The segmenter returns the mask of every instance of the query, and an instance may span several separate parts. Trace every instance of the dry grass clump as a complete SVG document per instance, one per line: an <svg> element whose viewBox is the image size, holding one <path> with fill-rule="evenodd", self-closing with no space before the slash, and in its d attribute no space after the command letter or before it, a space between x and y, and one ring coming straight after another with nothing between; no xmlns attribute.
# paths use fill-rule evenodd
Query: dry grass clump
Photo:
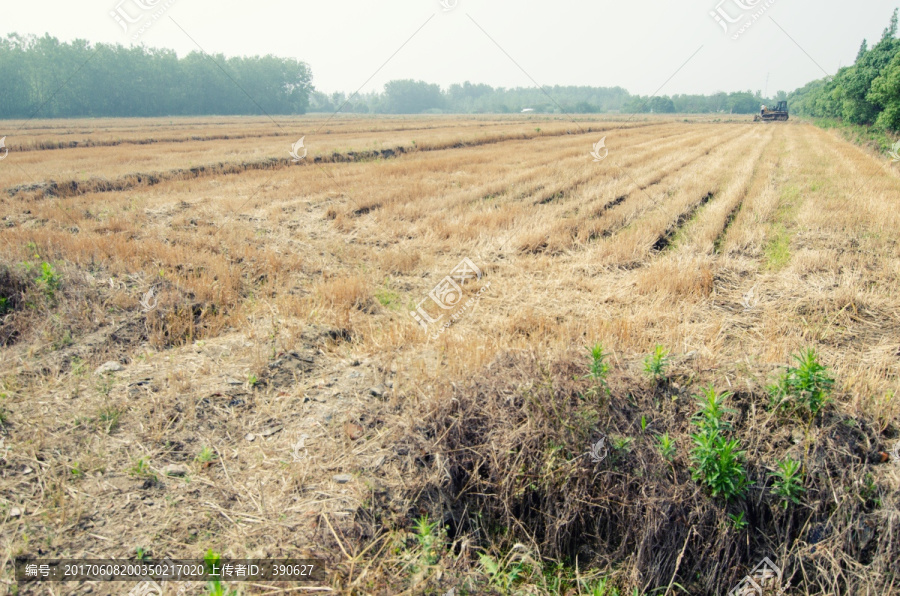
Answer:
<svg viewBox="0 0 900 596"><path fill-rule="evenodd" d="M409 275L413 273L422 260L419 253L396 250L384 251L380 256L382 268L389 273L399 275Z"/></svg>
<svg viewBox="0 0 900 596"><path fill-rule="evenodd" d="M373 295L365 279L359 276L338 276L324 279L317 283L315 291L322 305L338 312L344 312L352 310L365 310L373 306Z"/></svg>
<svg viewBox="0 0 900 596"><path fill-rule="evenodd" d="M714 288L714 275L713 264L710 259L701 257L688 257L676 256L676 257L654 261L640 271L636 280L638 293L645 295L655 294L659 295L689 297L701 299L709 296Z"/></svg>

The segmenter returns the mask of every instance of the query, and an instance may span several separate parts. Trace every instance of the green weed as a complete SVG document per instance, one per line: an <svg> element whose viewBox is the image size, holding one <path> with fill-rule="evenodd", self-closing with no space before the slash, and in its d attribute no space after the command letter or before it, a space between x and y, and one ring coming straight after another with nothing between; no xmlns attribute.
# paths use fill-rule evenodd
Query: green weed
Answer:
<svg viewBox="0 0 900 596"><path fill-rule="evenodd" d="M201 450L197 457L195 458L198 463L204 464L212 461L216 459L217 455L215 451L208 447L204 446Z"/></svg>
<svg viewBox="0 0 900 596"><path fill-rule="evenodd" d="M676 453L676 446L674 441L667 432L657 437L658 445L661 454L666 460L671 461L674 457Z"/></svg>
<svg viewBox="0 0 900 596"><path fill-rule="evenodd" d="M60 277L49 262L42 262L41 267L41 272L36 281L36 282L48 299L53 299L60 286Z"/></svg>
<svg viewBox="0 0 900 596"><path fill-rule="evenodd" d="M654 381L658 382L666 377L666 370L669 364L668 351L661 345L656 345L653 352L644 359L644 371L647 376Z"/></svg>
<svg viewBox="0 0 900 596"><path fill-rule="evenodd" d="M421 559L427 565L435 565L440 560L443 542L440 535L439 526L438 522L430 522L428 516L424 515L416 520L414 527L414 534L418 544L421 554Z"/></svg>
<svg viewBox="0 0 900 596"><path fill-rule="evenodd" d="M221 559L221 555L210 548L204 557L204 561L207 574L212 576L212 579L207 582L206 596L237 596L237 591L228 590L222 583L220 578L222 565Z"/></svg>
<svg viewBox="0 0 900 596"><path fill-rule="evenodd" d="M792 356L798 366L789 366L775 384L769 386L773 407L800 413L805 413L814 417L828 401L835 381L829 374L827 367L819 363L817 355L814 349L810 348Z"/></svg>
<svg viewBox="0 0 900 596"><path fill-rule="evenodd" d="M380 304L386 308L395 309L398 307L401 301L401 297L399 293L388 289L380 289L375 292L375 297Z"/></svg>
<svg viewBox="0 0 900 596"><path fill-rule="evenodd" d="M730 394L726 393L718 394L713 386L709 386L704 392L703 396L698 402L700 410L694 417L693 422L699 430L691 435L693 446L690 457L693 463L691 470L693 479L706 485L713 497L722 497L727 500L742 496L747 483L746 473L742 464L744 454L737 439L730 439L724 434L730 430L730 424L723 420L724 413L728 411L722 404Z"/></svg>
<svg viewBox="0 0 900 596"><path fill-rule="evenodd" d="M587 348L590 354L589 372L586 378L589 378L597 383L609 394L609 389L607 379L610 368L607 361L608 355L604 350L602 344L598 343L591 347Z"/></svg>
<svg viewBox="0 0 900 596"><path fill-rule="evenodd" d="M744 512L741 512L737 514L730 514L728 515L730 523L733 529L740 531L747 527L748 523L744 518Z"/></svg>
<svg viewBox="0 0 900 596"><path fill-rule="evenodd" d="M801 467L799 462L788 459L778 463L778 470L773 473L774 480L773 487L773 492L781 497L783 507L787 508L790 503L800 504L800 498L805 491L802 476L800 471Z"/></svg>

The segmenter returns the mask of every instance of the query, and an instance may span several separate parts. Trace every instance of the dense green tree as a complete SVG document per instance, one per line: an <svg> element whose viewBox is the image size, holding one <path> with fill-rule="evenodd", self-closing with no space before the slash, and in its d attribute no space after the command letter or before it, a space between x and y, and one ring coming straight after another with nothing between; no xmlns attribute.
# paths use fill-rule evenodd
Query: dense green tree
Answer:
<svg viewBox="0 0 900 596"><path fill-rule="evenodd" d="M438 109L444 105L444 99L439 85L409 79L391 81L385 85L386 104L389 112L397 114L411 114L422 113L427 110Z"/></svg>
<svg viewBox="0 0 900 596"><path fill-rule="evenodd" d="M107 116L148 116L216 114L302 114L308 109L311 89L311 72L304 62L272 56L227 58L223 55L209 56L194 51L180 60L172 50L104 44L92 45L83 39L64 44L49 35L41 37L11 34L0 40L0 118Z"/></svg>
<svg viewBox="0 0 900 596"><path fill-rule="evenodd" d="M900 42L896 38L898 30L898 11L895 10L878 43L869 49L865 39L861 45L855 62L852 66L841 68L835 76L813 82L792 93L789 98L795 112L808 116L834 118L858 125L874 125L882 129L900 130Z"/></svg>

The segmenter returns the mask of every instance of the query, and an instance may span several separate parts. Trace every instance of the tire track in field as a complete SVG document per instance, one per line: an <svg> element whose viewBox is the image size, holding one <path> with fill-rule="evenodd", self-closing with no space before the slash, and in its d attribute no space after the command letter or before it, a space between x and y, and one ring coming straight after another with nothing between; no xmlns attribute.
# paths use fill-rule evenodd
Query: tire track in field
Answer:
<svg viewBox="0 0 900 596"><path fill-rule="evenodd" d="M717 194L711 191L705 194L700 200L690 205L687 210L678 215L677 219L670 224L657 239L651 247L652 251L662 252L668 248L678 231L690 221L702 207L709 203Z"/></svg>
<svg viewBox="0 0 900 596"><path fill-rule="evenodd" d="M604 260L609 259L620 265L628 263L638 266L647 259L648 253L655 253L653 246L668 246L672 238L690 219L700 207L715 199L722 183L720 179L728 168L729 158L738 152L746 137L754 133L751 129L706 154L701 158L692 162L689 167L682 171L674 182L678 185L678 191L664 193L660 198L620 216L620 224L614 231L605 236L603 244L597 247ZM710 173L700 178L695 173L712 169ZM627 226L629 230L626 236L619 235ZM634 227L630 227L633 222L637 222ZM712 168L704 167L711 164Z"/></svg>
<svg viewBox="0 0 900 596"><path fill-rule="evenodd" d="M688 143L698 138L708 138L704 133L691 134L686 140L684 135L675 134L662 137L656 137L634 145L630 145L617 151L627 151L630 158L620 169L625 169L670 149L684 144L687 139ZM589 166L588 172L572 181L545 186L543 185L524 198L529 198L536 195L541 197L534 201L535 206L544 205L564 199L572 198L572 191L603 175L603 171ZM653 142L651 150L641 155L636 155L636 149L641 149ZM585 157L579 156L578 160L583 161ZM664 144L660 141L670 140Z"/></svg>
<svg viewBox="0 0 900 596"><path fill-rule="evenodd" d="M626 198L618 204L627 203L623 207L627 207L628 199L633 197L638 198L653 187L689 168L697 164L699 160L709 155L715 147L724 147L718 140L727 133L723 133L698 151L692 152L688 158L680 161L674 166L661 173L653 171L651 180L638 184L626 194ZM613 221L603 228L602 233L595 237L609 237L614 236L649 212L658 207L664 198L650 201L647 205L633 207L632 212L618 214L619 222ZM736 143L751 133L747 132L727 142L726 146ZM617 217L610 209L602 212L607 218Z"/></svg>
<svg viewBox="0 0 900 596"><path fill-rule="evenodd" d="M618 167L623 170L673 148L698 139L704 139L709 137L702 131L696 131L696 134L683 135L677 132L662 137L658 136L634 145L629 145L616 151L622 152L627 151L630 158L624 165ZM586 175L580 177L574 182L553 185L544 193L534 192L542 197L536 201L534 205L544 205L562 199L571 198L571 191L580 186L601 175L597 168L591 168ZM653 142L651 150L642 155L635 155L636 150L641 149Z"/></svg>
<svg viewBox="0 0 900 596"><path fill-rule="evenodd" d="M708 131L694 131L686 135L677 133L645 140L640 143L617 149L619 153L627 152L628 160L621 165L615 166L621 170L634 167L634 165L639 163L643 165L646 160L654 158L660 154L688 143L709 138ZM541 193L541 198L533 204L542 205L561 199L571 198L570 190L603 175L603 170L596 168L592 168L587 175L581 177L573 184L564 183L551 186L546 193ZM637 155L636 150L644 148L652 143L651 150ZM658 159L653 163L659 163L666 158ZM540 187L539 191L547 187ZM526 196L533 196L536 192Z"/></svg>
<svg viewBox="0 0 900 596"><path fill-rule="evenodd" d="M726 208L736 202L730 209L730 213L735 213L744 199L749 182L752 180L755 166L763 152L764 148L771 139L771 134L766 142L757 144L757 148L750 161L754 166L748 171L746 176L730 183L723 183L716 189L708 192L697 202L692 204L672 221L654 243L651 250L661 252L669 247L677 234L691 224L702 208L718 197L724 197L716 204L721 205L723 200ZM692 252L703 252L698 248ZM731 193L734 197L728 197Z"/></svg>
<svg viewBox="0 0 900 596"><path fill-rule="evenodd" d="M597 220L605 212L623 203L631 196L637 196L647 188L640 184L636 189L632 178L623 167L622 170L628 179L632 180L631 189L623 194L620 187L625 178L618 178L611 183L607 183L602 192L616 198L601 199L602 203L597 207L598 200L589 200L581 216L551 219L549 228L545 231L533 230L519 242L519 250L527 252L548 252L557 253L572 248L580 242L589 242L603 235L604 227ZM650 152L645 156L629 154L630 159L626 167L639 163L654 176L655 183L674 175L694 161L709 152L716 146L721 144L721 138L731 133L726 130L716 137L711 139L708 131L700 131L698 135L689 137L688 142L694 142L699 136L700 142L689 149L695 149L684 159L674 162L666 154L671 153L670 145L679 149L682 156L688 148L684 148L685 138L682 136L669 145L661 146L657 143L654 151ZM665 156L649 162L646 157L661 154ZM563 210L564 205L560 203L557 207L557 211ZM669 165L660 171L662 163Z"/></svg>
<svg viewBox="0 0 900 596"><path fill-rule="evenodd" d="M662 251L669 249L677 235L683 231L683 241L679 241L680 251L694 255L715 253L716 244L736 215L753 184L761 158L767 147L771 144L774 132L770 129L757 135L746 157L739 161L732 161L734 173L730 178L721 182L718 188L703 199L699 205L687 212L680 214L674 222L670 224L653 245L653 250ZM702 208L714 199L715 203L707 208Z"/></svg>
<svg viewBox="0 0 900 596"><path fill-rule="evenodd" d="M630 198L635 197L639 198L649 188L674 175L704 155L708 154L714 147L720 144L720 139L728 134L726 130L711 140L706 131L701 131L698 137L704 142L688 148L683 148L684 138L674 144L683 154L688 149L694 149L686 159L680 160L665 167L660 166L668 161L667 156L641 166L653 173L654 178L648 184L632 184L629 190L602 204L598 207L589 207L590 215L572 222L560 222L551 233L551 236L561 235L571 237L570 247L574 245L579 238L583 242L590 242L600 237L612 235L614 231L595 220L602 219L604 214L624 203ZM628 165L645 160L639 158L635 158ZM622 221L622 227L628 226L629 221ZM669 151L667 146L660 152Z"/></svg>
<svg viewBox="0 0 900 596"><path fill-rule="evenodd" d="M712 250L714 254L721 254L722 248L728 233L750 194L756 189L760 181L767 180L770 173L770 169L765 169L767 164L763 159L772 146L775 135L774 131L769 136L764 146L756 155L752 173L741 190L739 200L729 211L724 219L721 229L712 242ZM773 167L778 167L776 161Z"/></svg>

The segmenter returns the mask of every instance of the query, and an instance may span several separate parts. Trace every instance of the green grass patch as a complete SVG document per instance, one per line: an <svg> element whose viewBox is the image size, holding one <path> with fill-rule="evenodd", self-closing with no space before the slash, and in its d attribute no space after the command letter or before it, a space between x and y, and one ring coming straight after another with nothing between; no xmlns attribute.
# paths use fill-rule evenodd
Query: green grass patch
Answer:
<svg viewBox="0 0 900 596"><path fill-rule="evenodd" d="M773 233L766 245L765 249L766 265L767 269L776 270L783 268L790 260L790 246L791 238L789 233L783 224L775 224Z"/></svg>
<svg viewBox="0 0 900 596"><path fill-rule="evenodd" d="M392 290L382 288L375 292L375 296L378 302L383 306L390 309L395 310L399 308L401 302L401 298L400 294Z"/></svg>
<svg viewBox="0 0 900 596"><path fill-rule="evenodd" d="M778 270L784 267L790 261L791 255L790 247L792 236L790 225L797 210L801 199L801 190L795 186L788 186L782 191L779 202L779 206L775 213L770 229L764 251L766 268L770 270Z"/></svg>

